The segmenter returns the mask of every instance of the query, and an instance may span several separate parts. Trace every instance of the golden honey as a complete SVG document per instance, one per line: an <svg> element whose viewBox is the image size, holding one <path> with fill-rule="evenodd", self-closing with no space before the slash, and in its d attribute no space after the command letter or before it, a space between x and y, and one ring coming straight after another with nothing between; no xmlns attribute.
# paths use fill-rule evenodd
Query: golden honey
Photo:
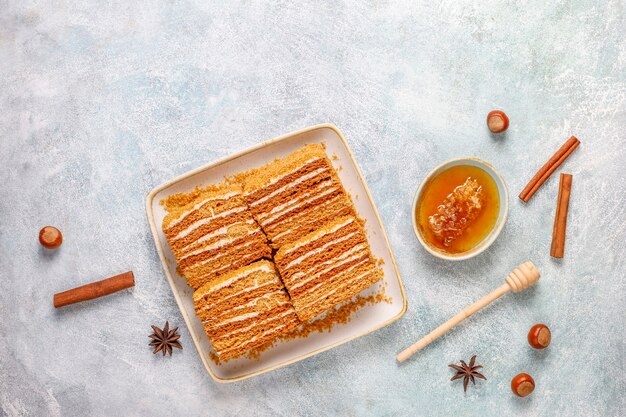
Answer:
<svg viewBox="0 0 626 417"><path fill-rule="evenodd" d="M459 254L470 250L480 243L491 231L495 225L499 213L500 205L498 188L491 176L481 168L468 165L456 165L441 172L429 180L424 186L414 214L421 235L425 242L440 251L452 254Z"/></svg>

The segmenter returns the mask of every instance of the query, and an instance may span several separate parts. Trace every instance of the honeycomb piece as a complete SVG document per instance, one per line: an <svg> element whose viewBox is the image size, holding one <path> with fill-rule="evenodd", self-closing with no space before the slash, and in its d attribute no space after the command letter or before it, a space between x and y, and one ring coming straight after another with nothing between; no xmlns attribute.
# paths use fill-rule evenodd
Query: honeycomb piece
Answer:
<svg viewBox="0 0 626 417"><path fill-rule="evenodd" d="M468 177L462 185L456 187L444 200L442 204L437 207L437 212L429 217L429 226L434 235L441 241L444 246L449 247L453 241L461 236L465 230L481 211L484 197L482 188L475 179Z"/></svg>

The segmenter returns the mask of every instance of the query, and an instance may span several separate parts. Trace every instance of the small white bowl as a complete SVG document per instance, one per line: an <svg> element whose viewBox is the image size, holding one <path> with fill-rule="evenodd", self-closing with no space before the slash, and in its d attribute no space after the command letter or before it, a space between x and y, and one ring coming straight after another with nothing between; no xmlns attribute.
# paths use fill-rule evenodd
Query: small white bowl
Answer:
<svg viewBox="0 0 626 417"><path fill-rule="evenodd" d="M430 253L436 257L447 260L457 261L469 259L483 252L493 243L500 233L505 223L508 212L508 195L505 183L503 179L493 166L480 159L472 157L462 157L449 160L439 165L428 174L417 189L412 207L413 228L417 238L424 248ZM498 190L500 203L498 217L494 226L488 235L474 247L468 251L456 254L447 253L428 244L422 237L416 217L416 209L425 185L435 176L447 169L459 165L468 165L480 168L487 173L494 181Z"/></svg>

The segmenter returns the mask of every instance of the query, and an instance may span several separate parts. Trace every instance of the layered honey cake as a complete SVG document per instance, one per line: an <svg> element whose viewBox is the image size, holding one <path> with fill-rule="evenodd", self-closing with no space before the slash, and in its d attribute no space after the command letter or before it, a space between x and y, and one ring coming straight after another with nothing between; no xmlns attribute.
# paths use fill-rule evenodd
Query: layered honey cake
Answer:
<svg viewBox="0 0 626 417"><path fill-rule="evenodd" d="M345 215L355 215L354 208L322 146L318 144L309 144L282 159L278 159L261 167L239 175L238 178L243 184L245 198L253 215L269 239L272 247L276 249L292 242L310 233L329 221Z"/></svg>
<svg viewBox="0 0 626 417"><path fill-rule="evenodd" d="M264 234L252 217L242 193L242 185L235 183L223 183L203 189L197 189L192 193L171 195L165 202L165 207L169 212L163 221L163 231L176 259L179 270L193 289L197 289L217 276L244 266L262 258L271 258L271 249Z"/></svg>
<svg viewBox="0 0 626 417"><path fill-rule="evenodd" d="M219 359L225 361L239 356L251 350L271 342L279 336L296 328L300 323L273 263L265 259L222 275L199 288L193 295L196 314L202 321L204 328Z"/></svg>
<svg viewBox="0 0 626 417"><path fill-rule="evenodd" d="M226 361L267 345L327 310L350 299L382 278L383 274L371 252L362 222L321 144L309 144L286 156L255 169L238 174L220 184L170 196L162 202L168 213L162 223L163 231L175 257L180 272L195 291L193 296L196 314L200 319L219 360Z"/></svg>
<svg viewBox="0 0 626 417"><path fill-rule="evenodd" d="M311 233L289 244L282 246L277 252L274 259L298 316L303 321L309 320L333 306L349 299L378 281L383 277L383 272L372 255L362 224L353 216L342 216Z"/></svg>

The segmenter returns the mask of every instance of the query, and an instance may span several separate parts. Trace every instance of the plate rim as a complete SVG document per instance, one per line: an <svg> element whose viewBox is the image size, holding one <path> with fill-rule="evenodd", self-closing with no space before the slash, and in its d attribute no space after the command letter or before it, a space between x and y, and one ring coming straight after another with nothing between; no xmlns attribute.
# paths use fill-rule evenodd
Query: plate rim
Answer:
<svg viewBox="0 0 626 417"><path fill-rule="evenodd" d="M245 379L281 368L367 335L391 324L401 318L407 312L408 304L403 282L398 268L397 263L382 220L360 168L345 138L338 128L333 123L321 123L290 132L262 142L258 144L186 172L153 188L146 196L145 203L148 220L157 252L161 261L161 265L165 274L180 311L200 357L206 369L214 381L221 383L229 383ZM177 292L163 252L152 208L153 200L158 193L185 179L212 168L233 160L262 148L278 143L289 138L320 129L330 129L337 135L345 147L355 168L359 179L362 184L377 220L381 227L382 234L392 262L392 266L395 270L402 297L402 308L400 312L391 318L370 328L365 331L278 364L252 372L230 378L223 378L215 375L208 363L209 357L205 358L194 333L189 331L191 327L188 315L182 304L182 300Z"/></svg>

